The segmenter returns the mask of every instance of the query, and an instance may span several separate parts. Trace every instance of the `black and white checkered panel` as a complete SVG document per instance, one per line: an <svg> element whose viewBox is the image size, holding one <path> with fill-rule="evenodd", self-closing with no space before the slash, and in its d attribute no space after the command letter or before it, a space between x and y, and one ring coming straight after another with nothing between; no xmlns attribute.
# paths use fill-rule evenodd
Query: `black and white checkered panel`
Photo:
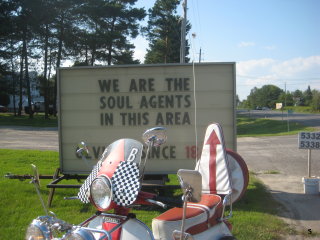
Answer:
<svg viewBox="0 0 320 240"><path fill-rule="evenodd" d="M81 202L85 203L89 203L90 202L89 197L89 193L91 184L96 177L102 165L102 161L101 160L97 162L97 163L90 174L80 188L79 192L78 193L78 198L79 198Z"/></svg>
<svg viewBox="0 0 320 240"><path fill-rule="evenodd" d="M113 201L117 204L121 206L127 206L132 204L137 198L140 189L139 168L135 162L123 161L117 168L112 178L111 179L113 187Z"/></svg>

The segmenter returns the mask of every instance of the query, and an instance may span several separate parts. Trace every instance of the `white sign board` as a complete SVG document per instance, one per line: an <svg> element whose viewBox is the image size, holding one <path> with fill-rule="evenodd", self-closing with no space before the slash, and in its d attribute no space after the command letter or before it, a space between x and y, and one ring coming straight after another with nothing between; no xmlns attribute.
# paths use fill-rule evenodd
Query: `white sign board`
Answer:
<svg viewBox="0 0 320 240"><path fill-rule="evenodd" d="M299 148L300 149L315 149L320 150L320 132L301 132L300 131L298 140Z"/></svg>
<svg viewBox="0 0 320 240"><path fill-rule="evenodd" d="M280 103L276 103L276 109L282 109L282 105L284 104Z"/></svg>
<svg viewBox="0 0 320 240"><path fill-rule="evenodd" d="M75 152L77 144L81 141L86 142L90 149L92 157L89 162L95 163L107 145L120 138L132 138L142 142L141 135L146 129L156 126L166 126L168 140L166 144L157 149L153 149L150 154L150 159L146 166L146 173L157 174L175 173L180 168L195 168L196 145L199 153L201 152L206 126L213 122L219 122L223 128L227 147L236 150L235 91L235 63L203 63L194 65L190 64L134 65L99 67L86 67L60 68L58 72L60 164L60 168L63 173L89 173L91 170L86 163L76 156ZM194 89L197 103L197 118L195 118L195 112ZM196 144L195 124L198 135L198 144Z"/></svg>

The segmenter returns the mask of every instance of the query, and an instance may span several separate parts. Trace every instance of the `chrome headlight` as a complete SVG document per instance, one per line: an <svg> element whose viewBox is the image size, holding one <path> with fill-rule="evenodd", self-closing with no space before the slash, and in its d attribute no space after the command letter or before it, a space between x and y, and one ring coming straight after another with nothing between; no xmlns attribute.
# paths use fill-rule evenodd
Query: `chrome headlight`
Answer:
<svg viewBox="0 0 320 240"><path fill-rule="evenodd" d="M67 234L62 238L65 240L93 240L95 239L91 232L88 231L80 228L74 231Z"/></svg>
<svg viewBox="0 0 320 240"><path fill-rule="evenodd" d="M104 175L101 175L95 179L91 184L90 193L93 204L100 210L106 210L109 206L111 202L112 198L112 186L111 181L108 177Z"/></svg>
<svg viewBox="0 0 320 240"><path fill-rule="evenodd" d="M48 227L45 223L38 219L34 219L32 223L28 226L25 239L28 240L50 240L52 235L51 232Z"/></svg>

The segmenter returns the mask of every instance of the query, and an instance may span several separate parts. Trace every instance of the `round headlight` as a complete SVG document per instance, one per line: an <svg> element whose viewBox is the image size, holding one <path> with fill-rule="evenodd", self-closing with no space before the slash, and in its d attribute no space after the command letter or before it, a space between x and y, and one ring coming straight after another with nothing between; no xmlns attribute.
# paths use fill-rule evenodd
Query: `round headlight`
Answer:
<svg viewBox="0 0 320 240"><path fill-rule="evenodd" d="M47 240L51 239L51 233L47 226L41 221L37 219L36 219L28 226L25 239L28 240Z"/></svg>
<svg viewBox="0 0 320 240"><path fill-rule="evenodd" d="M100 210L106 210L109 206L111 202L112 198L112 186L111 181L107 176L103 175L101 175L94 180L91 185L90 192L91 198L93 202L94 205Z"/></svg>
<svg viewBox="0 0 320 240"><path fill-rule="evenodd" d="M67 234L66 235L63 239L66 240L93 240L95 239L91 232L88 231L83 229L76 229L76 230Z"/></svg>

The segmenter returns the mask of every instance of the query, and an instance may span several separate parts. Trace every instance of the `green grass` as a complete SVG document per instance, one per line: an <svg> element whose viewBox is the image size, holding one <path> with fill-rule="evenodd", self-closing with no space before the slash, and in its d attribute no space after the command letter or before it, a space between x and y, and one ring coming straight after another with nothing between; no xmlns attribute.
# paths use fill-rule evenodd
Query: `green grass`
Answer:
<svg viewBox="0 0 320 240"><path fill-rule="evenodd" d="M301 131L314 131L314 128L310 127L307 127L295 122L289 122L289 133L288 130L287 121L282 121L259 118L237 117L237 137L260 136L271 136L290 135L297 134Z"/></svg>
<svg viewBox="0 0 320 240"><path fill-rule="evenodd" d="M234 213L231 221L233 225L233 234L239 239L257 239L261 240L280 239L280 235L295 234L295 231L293 230L279 218L275 217L281 205L275 201L262 183L251 172L250 179L247 191L242 199L234 205Z"/></svg>
<svg viewBox="0 0 320 240"><path fill-rule="evenodd" d="M15 116L11 113L0 113L0 125L17 126L22 126L43 127L57 127L57 117L52 116L51 115L49 119L45 119L45 118L43 113L35 114L34 114L32 119L29 118L29 115Z"/></svg>
<svg viewBox="0 0 320 240"><path fill-rule="evenodd" d="M283 109L285 110L293 110L293 112L299 113L303 113L318 114L320 113L320 111L316 111L312 110L312 107L310 106L288 106Z"/></svg>
<svg viewBox="0 0 320 240"><path fill-rule="evenodd" d="M33 218L44 214L39 200L37 196L33 185L29 184L29 180L22 181L4 178L4 175L9 172L22 175L31 173L30 164L32 163L38 166L39 173L45 175L52 175L59 164L58 157L58 153L53 151L19 150L0 149L0 188L1 192L0 197L0 239L7 239L14 240L23 239L26 228ZM257 180L254 176L251 176L249 186L244 198L235 204L232 218L233 232L238 240L257 239L279 239L279 235L288 233L290 230L284 223L275 216L279 205L275 202L267 191L262 183ZM75 196L77 193L77 189L56 189L52 206L50 210L56 213L58 217L71 223L78 224L93 214L95 210L90 204L85 205L76 200L64 200L63 197L68 196ZM156 209L150 211L133 209L137 217L149 226L151 225L151 219L160 214L163 210ZM43 198L46 202L49 191L46 186L51 180L41 180L41 190ZM181 190L166 191L166 195L177 195L181 194ZM178 183L175 175L169 175L173 185ZM77 183L74 181L70 180L69 183Z"/></svg>

